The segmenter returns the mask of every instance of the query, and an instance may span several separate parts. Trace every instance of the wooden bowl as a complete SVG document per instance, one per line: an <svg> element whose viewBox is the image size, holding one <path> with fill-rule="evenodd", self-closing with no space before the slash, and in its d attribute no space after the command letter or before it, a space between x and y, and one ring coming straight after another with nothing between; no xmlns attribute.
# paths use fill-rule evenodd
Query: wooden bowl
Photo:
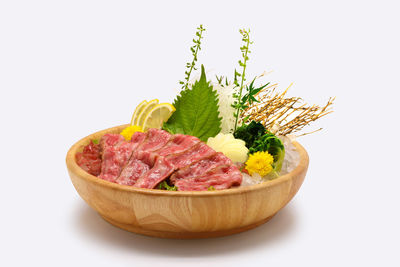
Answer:
<svg viewBox="0 0 400 267"><path fill-rule="evenodd" d="M293 198L299 189L305 177L309 161L308 155L304 148L296 142L294 143L300 155L300 163L293 171L274 180L247 187L213 191L190 192L170 191L150 189L142 189L118 184L106 181L89 174L79 167L75 160L75 154L88 144L91 139L98 139L106 133L119 133L126 125L122 125L94 133L82 139L73 145L67 153L66 162L71 181L81 197L109 223L125 230L146 235L165 238L204 238L228 235L248 230L258 226L268 221Z"/></svg>

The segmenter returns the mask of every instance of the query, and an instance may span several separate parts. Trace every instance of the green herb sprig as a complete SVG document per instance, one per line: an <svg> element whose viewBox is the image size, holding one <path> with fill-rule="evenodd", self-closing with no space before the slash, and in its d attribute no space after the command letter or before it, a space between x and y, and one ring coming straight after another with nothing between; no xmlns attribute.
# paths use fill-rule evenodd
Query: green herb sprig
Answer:
<svg viewBox="0 0 400 267"><path fill-rule="evenodd" d="M194 46L190 47L191 53L192 51L193 58L192 62L190 62L186 63L186 67L187 69L185 72L185 77L184 81L180 81L178 82L182 85L182 89L188 89L189 80L191 73L194 70L198 70L194 67L197 61L197 55L199 50L201 50L201 43L202 35L205 30L205 27L204 29L202 24L197 29L196 35L197 39L193 39Z"/></svg>
<svg viewBox="0 0 400 267"><path fill-rule="evenodd" d="M285 153L284 145L280 139L270 132L266 130L264 126L260 122L252 121L250 124L239 126L234 133L234 137L245 141L246 145L249 149L249 155L261 151L266 151L271 154L274 158L274 162L273 166L276 171L280 171L283 161Z"/></svg>
<svg viewBox="0 0 400 267"><path fill-rule="evenodd" d="M165 180L158 185L158 189L172 191L177 191L178 188L176 186L172 186L168 185L168 184Z"/></svg>
<svg viewBox="0 0 400 267"><path fill-rule="evenodd" d="M217 81L220 86L224 87L229 85L229 83L228 78L221 75L222 76L215 75Z"/></svg>
<svg viewBox="0 0 400 267"><path fill-rule="evenodd" d="M233 96L235 100L232 106L236 109L235 115L235 123L234 130L236 130L239 117L241 111L245 110L242 100L242 94L245 80L246 80L245 76L246 72L247 62L249 59L248 54L252 53L249 49L249 47L253 42L251 41L249 36L250 30L241 29L239 31L242 36L242 41L244 44L240 48L242 55L242 59L238 61L239 65L242 69L241 75L235 68L234 77L234 83L238 89L239 93L234 93ZM238 77L241 79L239 84Z"/></svg>
<svg viewBox="0 0 400 267"><path fill-rule="evenodd" d="M254 83L257 77L255 77L252 81L249 86L246 86L246 92L241 99L240 105L241 111L245 110L255 102L260 102L259 100L254 97L259 93L259 92L270 84L270 82L267 83L257 88L254 87ZM247 122L249 118L249 116L245 116L247 117L242 118L243 123Z"/></svg>

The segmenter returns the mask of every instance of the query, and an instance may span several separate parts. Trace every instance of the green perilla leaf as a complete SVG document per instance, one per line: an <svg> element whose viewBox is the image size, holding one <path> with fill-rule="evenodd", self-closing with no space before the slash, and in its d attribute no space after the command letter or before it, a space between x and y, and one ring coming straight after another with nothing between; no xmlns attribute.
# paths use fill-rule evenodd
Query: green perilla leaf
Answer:
<svg viewBox="0 0 400 267"><path fill-rule="evenodd" d="M209 82L207 82L204 67L202 64L201 71L201 75L200 80L195 82L191 89L184 90L179 94L172 105L177 109L163 126L163 129L168 131L173 134L180 133L198 137L201 141L207 141L208 137L213 137L219 133L221 129L221 118L219 117L218 106L218 98L216 93L213 89Z"/></svg>

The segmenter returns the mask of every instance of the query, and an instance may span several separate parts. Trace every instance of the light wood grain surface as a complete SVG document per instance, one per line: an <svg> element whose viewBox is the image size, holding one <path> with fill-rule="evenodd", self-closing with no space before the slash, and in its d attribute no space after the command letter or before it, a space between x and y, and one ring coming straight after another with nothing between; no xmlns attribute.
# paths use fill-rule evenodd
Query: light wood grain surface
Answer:
<svg viewBox="0 0 400 267"><path fill-rule="evenodd" d="M112 183L88 174L76 164L75 154L88 144L91 139L98 139L106 133L118 133L127 125L123 125L97 132L82 139L73 145L67 153L66 161L68 170L72 183L81 197L108 222L123 229L133 232L146 235L167 238L203 238L227 235L244 231L255 227L267 221L288 203L298 191L305 177L309 161L308 155L304 148L298 143L294 143L300 155L299 165L290 173L273 180L256 185L245 187L214 191L188 192L181 192L150 189L144 189Z"/></svg>

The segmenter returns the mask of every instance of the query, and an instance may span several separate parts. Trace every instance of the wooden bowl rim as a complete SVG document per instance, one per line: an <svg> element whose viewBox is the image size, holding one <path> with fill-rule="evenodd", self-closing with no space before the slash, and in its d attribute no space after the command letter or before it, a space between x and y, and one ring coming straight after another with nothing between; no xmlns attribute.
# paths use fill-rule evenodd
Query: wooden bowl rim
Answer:
<svg viewBox="0 0 400 267"><path fill-rule="evenodd" d="M186 197L190 196L201 197L220 196L240 194L255 190L264 190L271 187L277 186L278 184L286 182L299 175L308 167L309 159L308 154L302 145L295 141L293 143L299 153L300 159L298 164L294 170L273 180L270 180L259 184L243 187L212 191L172 191L153 189L136 188L136 187L126 185L122 185L104 180L90 174L83 170L75 161L75 155L79 148L87 144L92 139L94 135L103 135L109 132L115 132L116 129L125 127L128 125L121 125L96 132L85 137L75 143L69 150L66 157L66 164L69 171L82 178L87 182L96 184L100 186L107 187L111 189L130 192L139 194L159 196L167 196Z"/></svg>

